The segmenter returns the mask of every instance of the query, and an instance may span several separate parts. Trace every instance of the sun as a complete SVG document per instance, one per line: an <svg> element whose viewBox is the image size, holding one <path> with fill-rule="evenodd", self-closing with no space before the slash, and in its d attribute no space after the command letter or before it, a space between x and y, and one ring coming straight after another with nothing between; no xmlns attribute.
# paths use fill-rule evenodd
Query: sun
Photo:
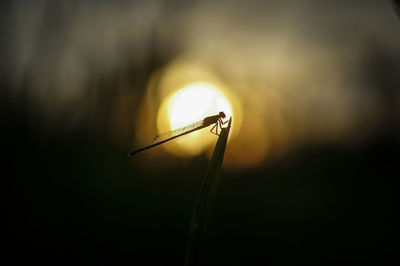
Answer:
<svg viewBox="0 0 400 266"><path fill-rule="evenodd" d="M171 129L181 127L200 120L207 116L217 114L221 111L225 112L226 116L229 117L232 115L232 109L228 101L225 96L221 94L218 90L210 85L199 84L187 87L180 90L174 94L171 100L171 108L169 118Z"/></svg>
<svg viewBox="0 0 400 266"><path fill-rule="evenodd" d="M201 120L208 116L215 115L222 111L225 113L227 118L231 117L233 113L231 104L226 95L216 87L207 83L195 83L187 86L173 93L164 101L159 110L158 115L158 131L161 133L179 128ZM191 156L200 154L208 148L216 139L215 135L209 133L209 129L202 129L175 141L175 144L162 145L169 151L178 155L185 156Z"/></svg>

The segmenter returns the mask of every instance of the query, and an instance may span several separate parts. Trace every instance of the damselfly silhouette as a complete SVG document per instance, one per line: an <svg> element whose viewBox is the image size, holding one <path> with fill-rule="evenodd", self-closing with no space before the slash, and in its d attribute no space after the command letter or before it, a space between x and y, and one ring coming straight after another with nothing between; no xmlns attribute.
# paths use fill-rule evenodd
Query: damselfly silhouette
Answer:
<svg viewBox="0 0 400 266"><path fill-rule="evenodd" d="M129 155L132 156L140 152L157 146L174 139L190 133L207 127L214 124L210 131L212 133L219 136L218 129L222 129L222 125L226 124L229 121L222 121L226 116L224 112L219 112L218 115L209 116L200 121L196 122L184 127L156 136L153 141L153 144L139 148L130 152ZM215 132L212 131L215 129Z"/></svg>

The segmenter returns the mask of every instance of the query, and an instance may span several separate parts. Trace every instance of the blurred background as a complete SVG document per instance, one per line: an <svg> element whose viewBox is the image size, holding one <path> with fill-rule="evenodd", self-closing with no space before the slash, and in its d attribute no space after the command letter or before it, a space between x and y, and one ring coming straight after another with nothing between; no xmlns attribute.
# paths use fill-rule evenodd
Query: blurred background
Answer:
<svg viewBox="0 0 400 266"><path fill-rule="evenodd" d="M400 10L398 1L316 1L170 1L156 0L78 1L1 1L0 95L2 128L2 146L5 150L3 177L6 181L3 235L7 248L3 251L16 263L28 260L46 265L80 263L103 265L183 265L191 215L216 137L206 130L167 145L144 152L131 159L127 155L130 150L150 143L155 135L223 111L233 118L233 127L227 148L213 215L202 246L200 265L262 265L335 264L342 263L387 265L398 259L397 179L399 175L400 67Z"/></svg>

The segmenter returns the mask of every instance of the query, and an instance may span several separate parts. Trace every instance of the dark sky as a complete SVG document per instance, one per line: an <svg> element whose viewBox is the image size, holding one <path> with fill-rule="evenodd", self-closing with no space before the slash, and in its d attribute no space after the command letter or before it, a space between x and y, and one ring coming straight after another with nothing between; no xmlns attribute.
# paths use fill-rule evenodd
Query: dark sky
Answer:
<svg viewBox="0 0 400 266"><path fill-rule="evenodd" d="M391 1L310 1L303 1L137 1L5 1L1 2L0 95L2 130L2 143L6 156L3 176L6 186L3 230L6 256L16 263L117 265L128 263L132 265L183 265L191 215L209 159L206 155L180 159L160 150L131 161L127 156L128 151L139 144L136 135L142 125L139 118L144 104L150 98L156 109L159 95L152 98L147 90L149 81L157 73L166 73L172 64L182 59L206 66L241 100L244 121L257 121L268 134L268 153L255 165L234 168L230 162L223 168L212 219L202 243L200 265L258 265L339 264L343 263L389 265L398 257L397 179L399 175L400 49L400 20ZM242 142L238 133L237 142L247 143L249 152L257 148L257 138ZM259 136L252 127L242 128L243 136ZM239 146L232 141L227 148L227 157ZM147 120L152 126L153 117Z"/></svg>

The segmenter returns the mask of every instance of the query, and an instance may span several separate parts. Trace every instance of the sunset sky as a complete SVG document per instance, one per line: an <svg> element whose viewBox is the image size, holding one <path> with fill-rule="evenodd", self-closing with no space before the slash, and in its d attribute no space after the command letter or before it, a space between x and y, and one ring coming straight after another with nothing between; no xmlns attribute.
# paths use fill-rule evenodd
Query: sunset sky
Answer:
<svg viewBox="0 0 400 266"><path fill-rule="evenodd" d="M9 188L7 198L10 236L7 240L11 251L32 256L35 260L45 262L70 260L103 262L129 259L134 264L151 257L146 265L179 264L183 262L191 212L217 138L206 129L177 141L145 152L132 159L126 155L133 149L151 143L155 136L224 111L233 121L207 244L204 248L204 265L265 265L296 265L297 261L332 262L387 262L394 256L393 217L397 196L393 178L399 176L400 64L400 22L398 1L316 1L168 1L156 0L124 1L22 1L3 1L0 5L1 22L0 75L3 130L7 159Z"/></svg>

